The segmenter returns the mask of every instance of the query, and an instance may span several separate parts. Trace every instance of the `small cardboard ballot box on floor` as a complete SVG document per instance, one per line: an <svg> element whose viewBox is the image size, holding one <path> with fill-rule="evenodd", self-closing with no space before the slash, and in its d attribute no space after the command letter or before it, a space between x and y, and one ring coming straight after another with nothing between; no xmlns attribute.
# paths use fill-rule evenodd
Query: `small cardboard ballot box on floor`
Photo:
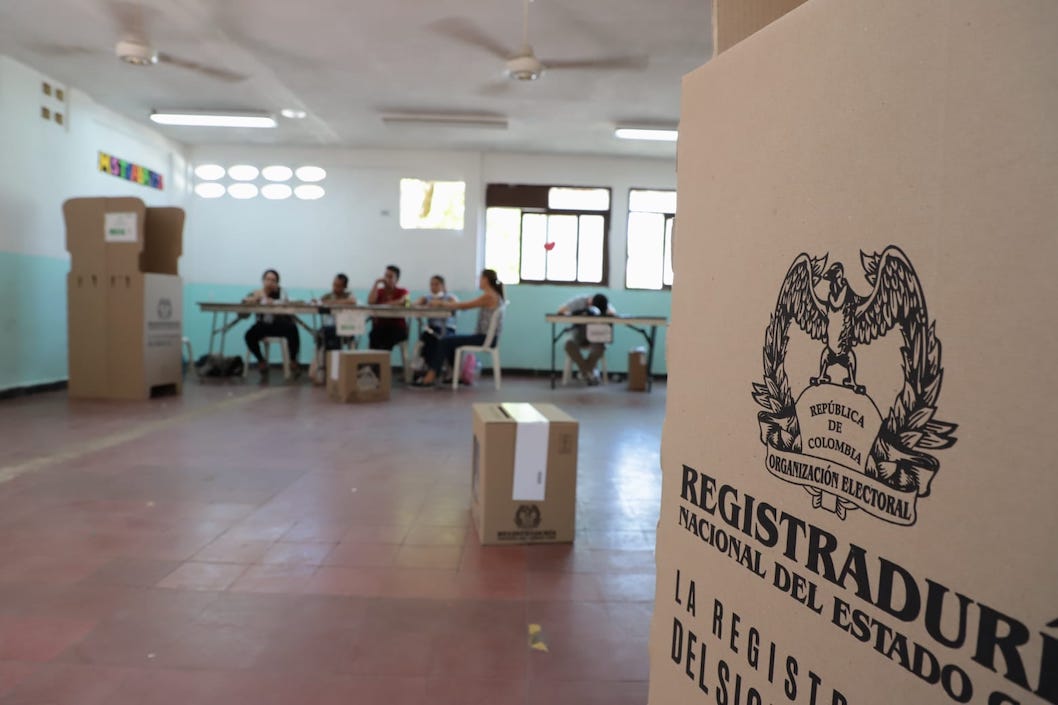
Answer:
<svg viewBox="0 0 1058 705"><path fill-rule="evenodd" d="M942 705L1038 705L1058 703L1058 482L1053 441L1058 409L1058 40L1058 1L810 0L684 78L678 154L679 227L667 362L670 378L662 447L662 496L656 553L658 576L650 646L649 705Z"/></svg>
<svg viewBox="0 0 1058 705"><path fill-rule="evenodd" d="M71 268L67 278L69 394L72 398L113 399L144 399L159 391L180 391L182 380L182 283L178 273L178 260L181 254L184 211L176 207L147 208L139 198L74 198L62 205L66 229L66 246L71 256Z"/></svg>
<svg viewBox="0 0 1058 705"><path fill-rule="evenodd" d="M368 350L364 351L352 351L336 350L327 352L327 391L331 399L344 403L357 403L386 401L390 398L391 376L390 353L383 351Z"/></svg>
<svg viewBox="0 0 1058 705"><path fill-rule="evenodd" d="M575 533L576 485L578 438L578 422L554 405L517 403L483 404L473 405L472 515L479 539L483 545L573 542Z"/></svg>
<svg viewBox="0 0 1058 705"><path fill-rule="evenodd" d="M628 378L627 385L629 391L647 391L648 385L647 352L644 347L639 347L629 351L628 356Z"/></svg>

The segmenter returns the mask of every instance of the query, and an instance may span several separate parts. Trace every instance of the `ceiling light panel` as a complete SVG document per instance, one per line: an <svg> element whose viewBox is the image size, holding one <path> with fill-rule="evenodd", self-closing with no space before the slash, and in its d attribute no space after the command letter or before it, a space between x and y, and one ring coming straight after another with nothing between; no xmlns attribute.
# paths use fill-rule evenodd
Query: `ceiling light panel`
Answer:
<svg viewBox="0 0 1058 705"><path fill-rule="evenodd" d="M274 117L266 113L207 113L191 111L182 112L155 112L151 114L150 119L157 124L175 126L240 128L275 128L277 124Z"/></svg>

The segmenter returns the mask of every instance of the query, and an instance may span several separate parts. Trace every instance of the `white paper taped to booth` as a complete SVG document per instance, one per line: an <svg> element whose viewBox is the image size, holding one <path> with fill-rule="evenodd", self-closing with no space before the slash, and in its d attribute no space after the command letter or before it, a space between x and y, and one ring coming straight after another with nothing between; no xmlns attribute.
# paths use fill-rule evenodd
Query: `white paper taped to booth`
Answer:
<svg viewBox="0 0 1058 705"><path fill-rule="evenodd" d="M515 452L512 491L512 501L544 501L546 492L548 450L550 421L529 403L503 403L501 407L508 417L517 423L515 439Z"/></svg>

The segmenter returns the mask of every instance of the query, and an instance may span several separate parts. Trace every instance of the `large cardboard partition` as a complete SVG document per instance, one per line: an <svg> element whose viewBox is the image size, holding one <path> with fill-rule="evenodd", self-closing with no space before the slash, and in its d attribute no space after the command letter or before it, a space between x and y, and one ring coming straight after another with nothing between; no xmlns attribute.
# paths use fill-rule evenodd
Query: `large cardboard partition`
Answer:
<svg viewBox="0 0 1058 705"><path fill-rule="evenodd" d="M578 422L553 404L475 404L473 408L472 513L479 541L485 545L570 542L574 541L575 525Z"/></svg>
<svg viewBox="0 0 1058 705"><path fill-rule="evenodd" d="M71 255L71 270L67 279L69 367L69 394L75 398L144 399L161 390L180 391L182 379L182 284L177 272L181 248L184 213L180 208L147 208L139 198L76 198L63 203L67 248Z"/></svg>
<svg viewBox="0 0 1058 705"><path fill-rule="evenodd" d="M373 350L357 351L334 350L327 353L327 391L331 399L343 403L358 403L384 401L389 401L392 381L390 352Z"/></svg>
<svg viewBox="0 0 1058 705"><path fill-rule="evenodd" d="M1047 1L810 0L685 79L679 150L680 231L668 352L669 386L663 442L663 496L657 547L658 578L651 641L650 705L741 704L867 705L967 703L998 705L1058 703L1058 480L1051 441L1058 412L1058 330L1053 309L1058 299L1058 3Z"/></svg>

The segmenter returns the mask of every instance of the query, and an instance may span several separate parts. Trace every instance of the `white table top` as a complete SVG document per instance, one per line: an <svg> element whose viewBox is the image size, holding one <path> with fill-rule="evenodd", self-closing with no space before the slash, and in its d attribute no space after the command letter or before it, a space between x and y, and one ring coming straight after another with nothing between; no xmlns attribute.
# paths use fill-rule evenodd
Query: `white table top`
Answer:
<svg viewBox="0 0 1058 705"><path fill-rule="evenodd" d="M318 314L323 308L332 313L339 311L351 311L364 313L372 317L416 319L423 318L446 318L452 315L452 311L437 307L374 305L352 305L329 301L320 303L302 302L288 302L275 304L198 302L201 312L219 312L243 314L297 315Z"/></svg>
<svg viewBox="0 0 1058 705"><path fill-rule="evenodd" d="M667 326L668 322L667 318L663 316L639 315L595 316L583 315L552 314L546 314L545 318L548 323L587 324L611 324L641 326Z"/></svg>

